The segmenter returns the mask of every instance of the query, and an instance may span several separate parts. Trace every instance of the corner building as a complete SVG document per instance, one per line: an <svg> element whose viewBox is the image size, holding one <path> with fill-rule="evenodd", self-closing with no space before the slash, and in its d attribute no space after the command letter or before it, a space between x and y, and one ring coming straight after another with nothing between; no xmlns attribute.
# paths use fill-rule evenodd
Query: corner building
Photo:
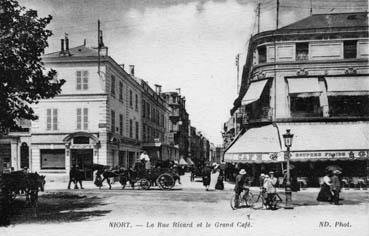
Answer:
<svg viewBox="0 0 369 236"><path fill-rule="evenodd" d="M241 88L231 113L240 112L244 118L242 132L225 152L225 161L233 163L241 163L255 179L263 172L274 170L281 176L282 170L286 168L284 153L286 149L284 145L282 136L289 128L294 135L291 151L292 174L305 179L310 186L318 186L320 178L324 175L324 169L329 165L337 165L343 168L343 176L349 179L367 178L369 166L369 70L368 12L355 12L353 13L319 14L311 16L277 30L262 32L251 37L248 49L246 63L243 69Z"/></svg>

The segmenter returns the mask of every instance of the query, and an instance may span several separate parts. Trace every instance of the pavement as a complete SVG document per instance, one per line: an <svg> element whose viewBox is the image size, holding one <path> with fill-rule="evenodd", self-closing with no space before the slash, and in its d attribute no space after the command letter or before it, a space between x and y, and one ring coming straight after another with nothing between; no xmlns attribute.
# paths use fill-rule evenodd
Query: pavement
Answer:
<svg viewBox="0 0 369 236"><path fill-rule="evenodd" d="M147 190L133 190L128 187L122 191L118 183L114 183L112 191L108 189L106 185L100 190L90 182L84 182L85 190L66 190L67 183L47 183L45 192L40 195L37 214L29 208L21 207L22 199L17 202L19 208L14 210L13 224L6 228L0 228L0 236L21 235L39 236L60 235L124 235L209 235L213 236L222 235L240 235L303 236L307 235L342 236L369 236L368 218L369 214L369 201L368 190L346 190L342 191L343 205L336 206L328 203L320 203L315 200L318 192L318 188L310 188L293 194L294 209L290 210L282 208L274 211L268 210L258 210L247 208L236 210L232 210L230 206L230 200L233 193L233 185L225 182L225 191L205 191L201 181L190 182L189 174L181 177L182 185L177 185L170 191L164 191L154 188ZM279 189L279 193L284 200L283 189Z"/></svg>

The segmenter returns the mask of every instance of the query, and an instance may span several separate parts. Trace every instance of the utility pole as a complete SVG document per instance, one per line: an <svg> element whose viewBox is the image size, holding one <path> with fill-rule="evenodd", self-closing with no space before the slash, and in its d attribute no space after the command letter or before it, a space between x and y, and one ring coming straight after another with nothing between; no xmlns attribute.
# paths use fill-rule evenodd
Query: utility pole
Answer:
<svg viewBox="0 0 369 236"><path fill-rule="evenodd" d="M236 56L235 60L236 59L235 63L236 62L237 77L237 95L239 92L239 59L240 55L239 52Z"/></svg>
<svg viewBox="0 0 369 236"><path fill-rule="evenodd" d="M101 50L100 45L100 30L101 32L100 27L100 21L98 18L98 36L97 34L98 40L98 49L97 47L98 51L98 73L100 76L100 48Z"/></svg>
<svg viewBox="0 0 369 236"><path fill-rule="evenodd" d="M312 16L312 12L313 12L312 8L313 8L312 0L310 0L310 16Z"/></svg>
<svg viewBox="0 0 369 236"><path fill-rule="evenodd" d="M261 32L260 31L260 8L261 4L259 1L257 8L257 12L258 26L257 33Z"/></svg>
<svg viewBox="0 0 369 236"><path fill-rule="evenodd" d="M278 29L279 25L279 0L277 0L276 15L276 29Z"/></svg>

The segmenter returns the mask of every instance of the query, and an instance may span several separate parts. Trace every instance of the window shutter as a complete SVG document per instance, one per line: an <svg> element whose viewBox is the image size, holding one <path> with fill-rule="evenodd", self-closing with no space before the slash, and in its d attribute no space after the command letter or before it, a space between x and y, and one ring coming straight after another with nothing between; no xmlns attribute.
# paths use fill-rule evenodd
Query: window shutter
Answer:
<svg viewBox="0 0 369 236"><path fill-rule="evenodd" d="M81 82L82 84L81 77L81 71L77 71L76 74L76 88L77 90L81 90Z"/></svg>
<svg viewBox="0 0 369 236"><path fill-rule="evenodd" d="M88 108L84 108L83 111L83 128L84 130L88 130Z"/></svg>
<svg viewBox="0 0 369 236"><path fill-rule="evenodd" d="M80 130L81 128L81 108L77 108L77 129Z"/></svg>
<svg viewBox="0 0 369 236"><path fill-rule="evenodd" d="M87 90L88 88L88 71L83 71L83 90Z"/></svg>
<svg viewBox="0 0 369 236"><path fill-rule="evenodd" d="M47 109L47 130L51 130L51 109Z"/></svg>
<svg viewBox="0 0 369 236"><path fill-rule="evenodd" d="M53 130L57 130L58 128L58 111L57 109L53 109Z"/></svg>

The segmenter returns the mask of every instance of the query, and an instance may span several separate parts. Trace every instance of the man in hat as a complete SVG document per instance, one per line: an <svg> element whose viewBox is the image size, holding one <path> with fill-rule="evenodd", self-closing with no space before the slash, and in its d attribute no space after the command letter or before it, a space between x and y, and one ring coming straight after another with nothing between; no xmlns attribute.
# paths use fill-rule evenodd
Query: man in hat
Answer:
<svg viewBox="0 0 369 236"><path fill-rule="evenodd" d="M340 205L339 200L339 195L341 188L341 184L339 178L339 174L341 174L341 171L337 170L334 170L333 172L333 176L331 178L331 187L333 192L333 196L332 201L333 201L335 205Z"/></svg>
<svg viewBox="0 0 369 236"><path fill-rule="evenodd" d="M234 192L235 190L235 208L239 208L239 199L240 195L244 190L248 192L245 193L245 195L247 195L249 190L247 185L248 183L246 173L247 172L243 169L242 169L238 172L240 173L236 176L235 185Z"/></svg>
<svg viewBox="0 0 369 236"><path fill-rule="evenodd" d="M274 173L275 172L271 171L269 172L269 176L267 176L264 183L264 187L266 191L267 194L266 205L269 206L271 205L272 201L273 198L276 193L276 189L277 179L278 178L274 177Z"/></svg>

